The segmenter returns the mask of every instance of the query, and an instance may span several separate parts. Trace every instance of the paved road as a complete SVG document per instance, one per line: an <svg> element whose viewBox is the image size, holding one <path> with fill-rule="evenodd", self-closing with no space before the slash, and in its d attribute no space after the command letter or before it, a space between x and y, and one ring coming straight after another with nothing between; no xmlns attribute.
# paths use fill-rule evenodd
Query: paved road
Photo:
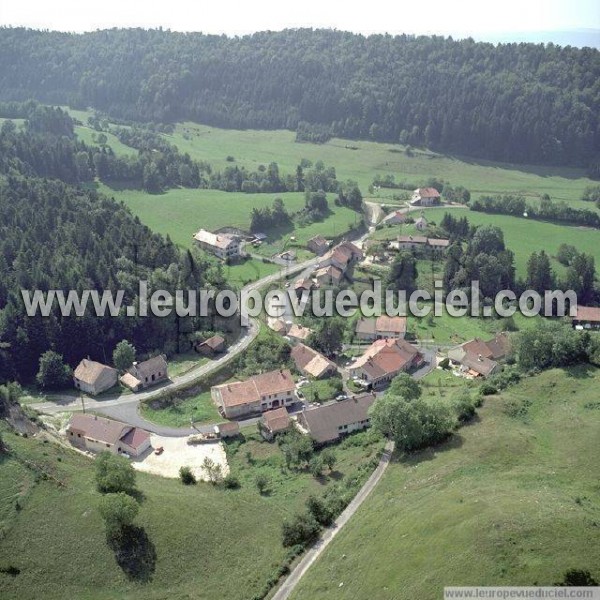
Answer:
<svg viewBox="0 0 600 600"><path fill-rule="evenodd" d="M334 523L312 547L306 553L301 560L291 572L274 595L271 600L287 600L297 584L337 534L355 513L376 486L389 464L394 448L394 441L388 441L378 466L351 502Z"/></svg>
<svg viewBox="0 0 600 600"><path fill-rule="evenodd" d="M218 359L194 368L180 376L174 377L166 384L145 392L107 396L99 399L85 398L85 408L149 430L153 432L168 435L189 435L190 428L177 429L161 427L147 421L139 415L138 406L140 402L161 396L166 392L175 390L198 381L220 368L246 349L259 334L259 322L255 319L250 319L249 327L243 328L240 335L234 344L230 346L227 353ZM29 405L40 412L51 414L67 411L82 411L82 403L78 397L71 395L54 395L52 401ZM275 282L283 275L291 275L311 269L320 259L315 258L304 262L290 265L280 272L272 274L245 286L242 290L249 292L256 290Z"/></svg>

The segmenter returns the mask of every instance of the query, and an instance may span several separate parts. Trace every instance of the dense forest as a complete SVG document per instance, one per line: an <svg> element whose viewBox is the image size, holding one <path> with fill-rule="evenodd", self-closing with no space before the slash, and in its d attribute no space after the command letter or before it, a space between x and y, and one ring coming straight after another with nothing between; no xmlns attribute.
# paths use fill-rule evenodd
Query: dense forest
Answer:
<svg viewBox="0 0 600 600"><path fill-rule="evenodd" d="M122 339L131 340L141 356L158 351L170 353L187 348L197 331L212 331L214 323L211 318L146 317L96 316L89 309L83 317L62 318L57 306L51 317L27 317L20 290L124 290L124 304L135 302L140 278L148 282L150 294L155 290L218 288L224 285L223 274L196 250L181 252L170 240L152 232L122 205L89 189L68 184L76 178L77 166L73 160L78 142L72 138L72 122L62 110L33 106L27 126L18 132L12 122L5 122L0 131L0 383L9 380L30 381L37 371L39 357L49 349L56 350L72 367L85 356L104 361L109 360L115 345Z"/></svg>
<svg viewBox="0 0 600 600"><path fill-rule="evenodd" d="M511 162L590 166L592 174L600 175L599 163L600 53L596 49L527 44L496 45L449 38L377 35L365 36L330 30L287 30L234 38L153 30L104 30L81 35L6 28L0 30L0 100L24 100L32 97L44 102L96 108L114 117L145 122L169 122L184 118L224 127L286 128L297 130L299 140L322 142L332 135L429 146L442 151Z"/></svg>

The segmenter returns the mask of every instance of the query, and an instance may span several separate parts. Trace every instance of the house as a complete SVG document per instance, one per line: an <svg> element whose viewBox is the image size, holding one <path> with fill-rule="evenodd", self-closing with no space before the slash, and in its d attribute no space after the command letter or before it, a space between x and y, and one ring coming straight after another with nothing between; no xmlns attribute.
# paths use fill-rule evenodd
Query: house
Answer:
<svg viewBox="0 0 600 600"><path fill-rule="evenodd" d="M277 319L268 319L268 324L271 329L272 330L282 336L286 335L288 326L283 319L279 318Z"/></svg>
<svg viewBox="0 0 600 600"><path fill-rule="evenodd" d="M227 422L221 423L214 426L214 431L216 435L222 439L232 438L240 435L240 429L239 424L235 421L229 421Z"/></svg>
<svg viewBox="0 0 600 600"><path fill-rule="evenodd" d="M289 262L295 260L297 255L295 251L288 250L283 252L278 255L280 259L284 260Z"/></svg>
<svg viewBox="0 0 600 600"><path fill-rule="evenodd" d="M213 254L223 260L229 260L234 259L240 256L241 248L241 240L239 236L232 234L225 233L221 234L215 234L201 228L192 238L205 250Z"/></svg>
<svg viewBox="0 0 600 600"><path fill-rule="evenodd" d="M329 244L323 236L317 235L310 239L307 243L307 249L321 257L329 248Z"/></svg>
<svg viewBox="0 0 600 600"><path fill-rule="evenodd" d="M376 330L376 318L372 317L360 317L356 323L355 328L355 336L358 340L367 341L372 341L377 339Z"/></svg>
<svg viewBox="0 0 600 600"><path fill-rule="evenodd" d="M423 230L427 229L428 223L424 216L420 216L415 222L415 228L420 231L425 231Z"/></svg>
<svg viewBox="0 0 600 600"><path fill-rule="evenodd" d="M406 317L397 316L392 318L386 315L382 315L378 317L361 318L357 321L355 329L355 335L359 340L366 341L373 341L377 339L388 338L405 338L407 324Z"/></svg>
<svg viewBox="0 0 600 600"><path fill-rule="evenodd" d="M291 349L291 356L298 370L305 375L312 377L316 379L328 377L335 373L337 370L336 364L315 350L301 343L299 343Z"/></svg>
<svg viewBox="0 0 600 600"><path fill-rule="evenodd" d="M297 427L300 432L310 436L318 446L333 442L350 433L369 427L370 423L369 409L376 400L375 394L365 393L346 400L330 403L317 407L303 410L297 417Z"/></svg>
<svg viewBox="0 0 600 600"><path fill-rule="evenodd" d="M293 288L297 296L300 298L305 291L309 292L313 290L316 286L313 281L309 278L300 278L294 282Z"/></svg>
<svg viewBox="0 0 600 600"><path fill-rule="evenodd" d="M418 206L432 206L441 204L441 196L437 189L430 187L425 188L419 188L414 191L411 200L411 205Z"/></svg>
<svg viewBox="0 0 600 600"><path fill-rule="evenodd" d="M291 420L286 408L280 408L264 412L258 424L258 428L262 437L268 441L272 441L275 436L288 430L291 424Z"/></svg>
<svg viewBox="0 0 600 600"><path fill-rule="evenodd" d="M449 247L450 243L449 239L444 239L428 238L428 244L431 249L435 251L439 251L443 253Z"/></svg>
<svg viewBox="0 0 600 600"><path fill-rule="evenodd" d="M382 221L382 223L391 225L398 224L403 224L406 222L407 216L406 212L402 210L399 210L392 212L385 217Z"/></svg>
<svg viewBox="0 0 600 600"><path fill-rule="evenodd" d="M219 335L215 335L201 343L195 346L195 351L205 356L213 356L217 354L225 351L225 339Z"/></svg>
<svg viewBox="0 0 600 600"><path fill-rule="evenodd" d="M121 383L135 392L160 382L168 379L168 367L165 355L159 355L142 362L135 362L120 379Z"/></svg>
<svg viewBox="0 0 600 600"><path fill-rule="evenodd" d="M336 246L327 253L319 263L319 270L331 266L332 266L338 269L344 273L354 264L358 261L364 258L363 252L355 245L351 242L345 241Z"/></svg>
<svg viewBox="0 0 600 600"><path fill-rule="evenodd" d="M114 454L126 453L130 456L138 457L151 447L150 434L144 430L124 423L93 415L85 414L74 414L66 430L68 440L79 449L94 452L108 451Z"/></svg>
<svg viewBox="0 0 600 600"><path fill-rule="evenodd" d="M273 371L254 376L244 381L222 384L211 388L211 396L223 415L228 418L238 418L293 404L297 399L295 392L295 383L289 369Z"/></svg>
<svg viewBox="0 0 600 600"><path fill-rule="evenodd" d="M390 382L396 375L419 365L424 358L415 347L402 339L394 338L376 340L367 348L363 354L348 367L349 372L371 386L378 387Z"/></svg>
<svg viewBox="0 0 600 600"><path fill-rule="evenodd" d="M299 324L292 324L287 333L287 337L293 342L303 342L307 340L311 333L313 333L313 330L307 327L305 327Z"/></svg>
<svg viewBox="0 0 600 600"><path fill-rule="evenodd" d="M335 286L339 285L343 278L343 271L340 269L332 265L318 269L315 273L315 278L320 286L328 286L332 285Z"/></svg>
<svg viewBox="0 0 600 600"><path fill-rule="evenodd" d="M407 323L406 317L400 316L391 317L386 315L380 315L376 321L376 335L377 339L386 338L404 338L406 333Z"/></svg>
<svg viewBox="0 0 600 600"><path fill-rule="evenodd" d="M408 236L398 236L396 240L390 243L390 247L401 251L406 250L423 250L427 248L428 244L428 237L407 235Z"/></svg>
<svg viewBox="0 0 600 600"><path fill-rule="evenodd" d="M510 349L510 345L508 337L506 333L500 333L493 339L485 342L478 338L469 341L463 344L450 349L448 352L448 357L453 364L459 366L461 371L471 377L486 377L499 371L501 367L497 361L505 358Z"/></svg>
<svg viewBox="0 0 600 600"><path fill-rule="evenodd" d="M117 384L118 376L118 371L112 367L87 359L83 359L76 368L73 375L74 386L84 392L91 395L97 395L111 388Z"/></svg>
<svg viewBox="0 0 600 600"><path fill-rule="evenodd" d="M590 329L600 329L600 307L589 307L578 305L577 308L577 314L573 319L573 326L577 328Z"/></svg>

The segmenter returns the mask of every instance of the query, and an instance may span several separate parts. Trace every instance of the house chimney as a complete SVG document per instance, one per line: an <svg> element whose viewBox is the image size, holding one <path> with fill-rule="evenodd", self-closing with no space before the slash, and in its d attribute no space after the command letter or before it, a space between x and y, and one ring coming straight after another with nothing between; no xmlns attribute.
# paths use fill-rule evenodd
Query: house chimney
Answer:
<svg viewBox="0 0 600 600"><path fill-rule="evenodd" d="M478 359L481 363L483 360L483 358L481 354L478 355Z"/></svg>

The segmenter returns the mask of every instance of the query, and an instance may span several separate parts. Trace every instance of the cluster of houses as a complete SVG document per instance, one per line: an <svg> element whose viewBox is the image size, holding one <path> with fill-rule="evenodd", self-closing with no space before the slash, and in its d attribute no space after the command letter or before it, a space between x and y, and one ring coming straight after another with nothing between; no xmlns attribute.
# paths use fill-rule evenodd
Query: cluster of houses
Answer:
<svg viewBox="0 0 600 600"><path fill-rule="evenodd" d="M348 273L353 265L364 258L363 252L354 244L348 241L344 241L325 253L317 266L314 276L316 283L321 286L339 285L343 279Z"/></svg>
<svg viewBox="0 0 600 600"><path fill-rule="evenodd" d="M503 359L508 355L510 348L509 339L507 333L500 333L491 340L486 341L476 338L450 349L447 354L452 365L458 368L461 373L470 378L487 377L496 373L501 369L499 361Z"/></svg>
<svg viewBox="0 0 600 600"><path fill-rule="evenodd" d="M116 385L118 381L135 392L164 381L168 379L168 367L165 355L159 355L142 362L134 362L130 368L119 378L117 369L87 358L83 359L76 368L73 374L74 387L92 396L100 394Z"/></svg>

